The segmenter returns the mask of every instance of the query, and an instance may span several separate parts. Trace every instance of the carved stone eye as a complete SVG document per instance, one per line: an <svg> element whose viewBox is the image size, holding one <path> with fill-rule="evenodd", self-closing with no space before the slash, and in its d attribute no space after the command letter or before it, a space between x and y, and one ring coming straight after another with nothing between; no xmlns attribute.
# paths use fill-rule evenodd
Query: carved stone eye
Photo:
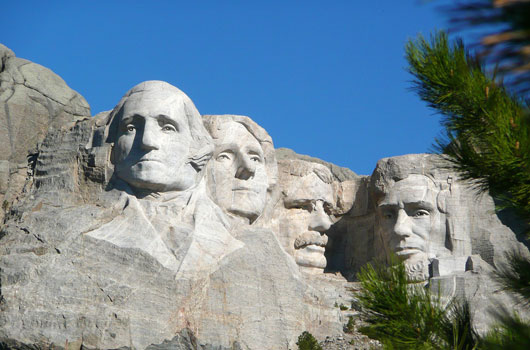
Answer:
<svg viewBox="0 0 530 350"><path fill-rule="evenodd" d="M169 124L167 124L163 126L162 129L165 132L172 132L176 131L176 129L173 125Z"/></svg>
<svg viewBox="0 0 530 350"><path fill-rule="evenodd" d="M261 162L261 158L257 155L251 155L250 158L253 162L259 162L257 163Z"/></svg>
<svg viewBox="0 0 530 350"><path fill-rule="evenodd" d="M231 159L229 155L225 153L222 153L218 155L216 159L220 161L227 161Z"/></svg>
<svg viewBox="0 0 530 350"><path fill-rule="evenodd" d="M384 213L383 211L383 218L387 220L392 220L394 218L394 214L393 213L389 211L385 211Z"/></svg>
<svg viewBox="0 0 530 350"><path fill-rule="evenodd" d="M128 132L133 132L135 129L134 125L129 124L129 125L126 126L127 133Z"/></svg>
<svg viewBox="0 0 530 350"><path fill-rule="evenodd" d="M419 210L414 211L412 217L420 217L429 216L430 214L428 210L423 209L419 209Z"/></svg>

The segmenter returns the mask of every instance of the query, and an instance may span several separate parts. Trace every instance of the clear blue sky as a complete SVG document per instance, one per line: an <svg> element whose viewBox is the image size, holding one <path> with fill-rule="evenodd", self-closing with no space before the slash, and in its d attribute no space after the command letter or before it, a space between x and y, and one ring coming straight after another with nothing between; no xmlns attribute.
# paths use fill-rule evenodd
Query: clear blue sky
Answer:
<svg viewBox="0 0 530 350"><path fill-rule="evenodd" d="M144 80L164 80L178 87L190 96L202 114L247 114L268 131L277 147L286 147L347 167L360 174L370 174L379 158L428 151L440 131L439 120L409 89L411 76L405 71L404 46L408 39L446 27L446 17L437 9L444 1L424 4L418 1L374 0L368 1L124 1L6 1L0 13L1 42L13 50L16 55L50 68L64 79L68 85L86 98L94 114L112 108L129 88Z"/></svg>

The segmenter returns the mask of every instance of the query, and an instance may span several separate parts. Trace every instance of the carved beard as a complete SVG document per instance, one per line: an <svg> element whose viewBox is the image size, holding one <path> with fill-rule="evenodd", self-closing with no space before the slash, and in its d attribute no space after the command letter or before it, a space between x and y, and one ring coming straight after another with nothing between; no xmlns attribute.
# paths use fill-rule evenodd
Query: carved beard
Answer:
<svg viewBox="0 0 530 350"><path fill-rule="evenodd" d="M405 268L408 276L410 280L417 281L426 281L429 277L429 262L426 260L416 260L415 262L409 262L405 261Z"/></svg>

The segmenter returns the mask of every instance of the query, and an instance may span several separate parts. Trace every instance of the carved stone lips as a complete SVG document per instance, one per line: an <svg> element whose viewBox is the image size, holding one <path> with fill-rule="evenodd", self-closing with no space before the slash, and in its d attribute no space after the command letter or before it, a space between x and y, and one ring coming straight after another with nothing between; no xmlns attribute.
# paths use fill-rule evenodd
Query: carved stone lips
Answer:
<svg viewBox="0 0 530 350"><path fill-rule="evenodd" d="M328 241L328 237L326 235L322 235L318 232L314 231L309 231L296 238L294 245L296 249L302 249L306 247L311 246L319 247L318 250L322 250L326 245Z"/></svg>
<svg viewBox="0 0 530 350"><path fill-rule="evenodd" d="M423 250L417 246L407 245L409 246L399 246L394 249L395 253L398 255L409 255L416 254L420 252L423 252Z"/></svg>

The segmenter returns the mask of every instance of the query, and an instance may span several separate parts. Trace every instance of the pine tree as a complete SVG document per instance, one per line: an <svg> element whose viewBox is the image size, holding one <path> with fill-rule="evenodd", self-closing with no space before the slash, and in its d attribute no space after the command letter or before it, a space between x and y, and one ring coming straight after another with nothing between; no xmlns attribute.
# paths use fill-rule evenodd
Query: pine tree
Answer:
<svg viewBox="0 0 530 350"><path fill-rule="evenodd" d="M460 39L450 42L446 33L438 31L428 40L421 36L407 44L406 51L410 71L414 77L414 89L422 100L441 115L446 137L436 140L436 149L447 158L448 164L464 178L473 182L479 191L487 191L501 203L500 208L508 208L515 211L528 227L530 227L530 115L528 103L523 97L530 89L530 0L474 0L457 3L452 9L453 23L470 27L485 24L505 25L500 31L485 35L476 48L480 56L470 54ZM440 310L435 298L417 288L406 287L399 267L392 267L389 273L380 267L367 267L358 275L364 288L360 298L368 325L363 331L379 340L389 349L411 348L424 349L450 348L455 349L530 349L530 323L500 307L496 311L498 325L482 340L472 331L468 305L454 303L449 310ZM508 255L509 264L496 272L497 280L508 290L518 296L522 307L530 307L530 260L515 254ZM413 313L419 309L429 309L441 319L437 324L427 314L425 321ZM519 95L509 92L500 77L508 77L509 84ZM497 69L489 73L492 63ZM419 337L413 338L415 330Z"/></svg>
<svg viewBox="0 0 530 350"><path fill-rule="evenodd" d="M473 181L479 190L488 191L506 208L514 209L530 228L530 122L528 104L520 97L510 94L494 76L489 76L483 64L474 56L467 52L462 42L457 40L453 45L449 43L447 34L439 32L432 36L430 42L420 36L417 40L407 43L406 51L410 72L415 76L414 87L421 99L442 115L442 122L447 136L445 140L437 140L437 148L441 153L446 155L452 166L466 179ZM481 346L485 348L523 348L530 344L530 325L505 310L497 314L500 323L495 336L486 337ZM514 253L509 256L510 265L497 271L497 278L506 288L519 296L522 303L527 306L530 301L530 261Z"/></svg>
<svg viewBox="0 0 530 350"><path fill-rule="evenodd" d="M449 349L470 350L476 348L476 335L471 327L469 309L466 303L450 302L448 306L443 304L438 294L434 294L421 283L413 283L408 278L405 265L395 257L391 257L391 267L383 263L377 263L364 267L358 275L362 288L357 297L362 309L362 319L368 324L360 329L362 333L381 342L385 349L399 349L436 350Z"/></svg>
<svg viewBox="0 0 530 350"><path fill-rule="evenodd" d="M530 0L460 0L455 2L453 6L449 7L447 12L453 27L453 31L471 29L477 32L477 28L481 30L478 41L472 43L478 54L484 62L494 66L511 88L523 96L529 96L530 90Z"/></svg>

